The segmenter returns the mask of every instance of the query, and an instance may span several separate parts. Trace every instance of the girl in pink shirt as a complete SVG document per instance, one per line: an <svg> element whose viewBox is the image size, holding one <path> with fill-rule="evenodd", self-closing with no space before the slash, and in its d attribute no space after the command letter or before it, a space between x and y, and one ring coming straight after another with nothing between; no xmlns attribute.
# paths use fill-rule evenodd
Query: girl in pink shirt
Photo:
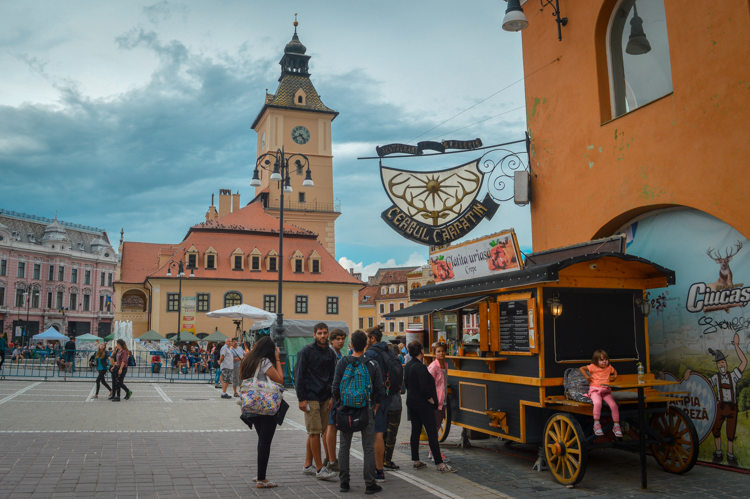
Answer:
<svg viewBox="0 0 750 499"><path fill-rule="evenodd" d="M600 421L602 403L602 399L606 402L610 408L614 423L613 430L615 436L622 437L622 431L619 422L619 410L617 404L612 395L609 383L614 381L617 377L617 371L610 365L608 354L603 350L599 349L594 352L591 364L581 367L580 371L590 384L588 395L591 399L593 404L594 430L595 435L600 436L604 435Z"/></svg>

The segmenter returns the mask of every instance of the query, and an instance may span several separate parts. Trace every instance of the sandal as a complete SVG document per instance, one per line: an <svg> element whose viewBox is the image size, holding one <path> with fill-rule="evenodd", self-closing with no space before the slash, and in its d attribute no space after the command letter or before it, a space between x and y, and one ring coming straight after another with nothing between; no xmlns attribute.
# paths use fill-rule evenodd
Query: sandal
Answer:
<svg viewBox="0 0 750 499"><path fill-rule="evenodd" d="M597 436L603 436L604 434L600 422L596 421L593 426L594 434Z"/></svg>
<svg viewBox="0 0 750 499"><path fill-rule="evenodd" d="M98 399L98 395L95 395L91 398L94 399Z"/></svg>
<svg viewBox="0 0 750 499"><path fill-rule="evenodd" d="M416 469L421 469L426 467L427 466L426 463L425 463L421 461L416 461L413 463L413 467Z"/></svg>
<svg viewBox="0 0 750 499"><path fill-rule="evenodd" d="M444 473L451 472L456 472L457 470L451 466L445 463L440 463L442 464L438 465L437 470Z"/></svg>
<svg viewBox="0 0 750 499"><path fill-rule="evenodd" d="M256 486L256 488L274 488L278 486L275 482L266 480L262 481L257 481Z"/></svg>

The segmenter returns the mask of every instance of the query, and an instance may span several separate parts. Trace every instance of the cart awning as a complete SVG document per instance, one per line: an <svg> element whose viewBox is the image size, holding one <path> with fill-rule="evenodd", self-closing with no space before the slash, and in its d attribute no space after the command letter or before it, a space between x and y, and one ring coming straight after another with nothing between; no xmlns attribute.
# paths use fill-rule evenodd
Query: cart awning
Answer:
<svg viewBox="0 0 750 499"><path fill-rule="evenodd" d="M424 302L383 315L387 319L399 317L421 316L438 311L454 311L479 302L486 299L487 295L480 295L482 296L465 297L439 300L435 300Z"/></svg>

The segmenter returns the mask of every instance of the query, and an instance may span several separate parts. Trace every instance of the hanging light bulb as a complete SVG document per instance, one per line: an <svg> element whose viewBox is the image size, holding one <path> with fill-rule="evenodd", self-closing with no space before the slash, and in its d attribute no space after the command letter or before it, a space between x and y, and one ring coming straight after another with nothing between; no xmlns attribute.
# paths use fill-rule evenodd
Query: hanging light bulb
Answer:
<svg viewBox="0 0 750 499"><path fill-rule="evenodd" d="M635 3L633 4L634 14L630 22L631 26L631 30L628 42L626 46L626 53L633 55L639 55L647 53L652 49L646 37L643 27L643 20L638 15Z"/></svg>
<svg viewBox="0 0 750 499"><path fill-rule="evenodd" d="M280 166L278 160L274 163L274 166L273 171L270 177L271 180L276 181L281 181L282 177L280 171Z"/></svg>
<svg viewBox="0 0 750 499"><path fill-rule="evenodd" d="M311 171L309 167L308 167L305 178L302 184L302 185L306 187L310 187L314 186L314 183L311 176Z"/></svg>
<svg viewBox="0 0 750 499"><path fill-rule="evenodd" d="M519 0L507 0L507 7L505 15L502 22L502 30L516 32L525 29L528 25L528 21L520 5Z"/></svg>
<svg viewBox="0 0 750 499"><path fill-rule="evenodd" d="M254 170L252 180L251 178L250 184L251 186L256 187L260 186L261 184L259 177L259 171L257 167Z"/></svg>

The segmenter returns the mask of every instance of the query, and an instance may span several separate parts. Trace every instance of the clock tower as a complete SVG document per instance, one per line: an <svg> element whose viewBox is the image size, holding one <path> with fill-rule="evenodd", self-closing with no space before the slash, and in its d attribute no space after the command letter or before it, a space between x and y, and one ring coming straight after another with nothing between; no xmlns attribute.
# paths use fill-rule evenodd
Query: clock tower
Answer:
<svg viewBox="0 0 750 499"><path fill-rule="evenodd" d="M286 154L297 153L305 154L309 158L314 187L302 187L305 176L304 168L297 171L290 165L292 191L284 194L284 221L317 233L324 248L335 257L335 239L334 224L340 213L333 196L333 184L331 123L339 113L324 105L311 81L308 66L310 56L305 54L307 49L300 41L297 34L298 23L295 19L292 39L285 47L283 56L280 61L281 73L275 94L266 93L264 105L251 126L257 134L257 155L283 148ZM265 212L279 218L280 182L271 181L269 172L259 170L261 185L255 188L256 199L263 203Z"/></svg>

